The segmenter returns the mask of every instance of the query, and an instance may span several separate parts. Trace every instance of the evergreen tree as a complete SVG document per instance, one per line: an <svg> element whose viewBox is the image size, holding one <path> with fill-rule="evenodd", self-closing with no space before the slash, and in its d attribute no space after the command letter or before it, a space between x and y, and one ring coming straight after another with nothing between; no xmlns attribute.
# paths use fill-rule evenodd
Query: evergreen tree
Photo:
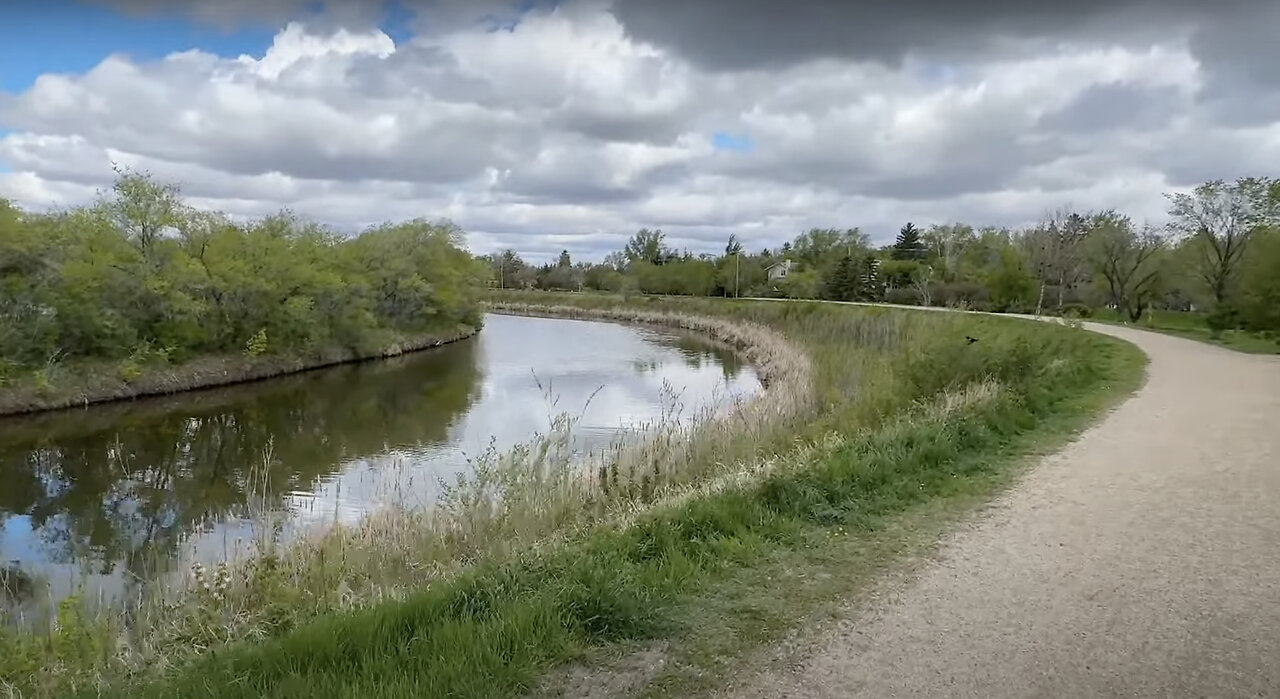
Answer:
<svg viewBox="0 0 1280 699"><path fill-rule="evenodd" d="M567 250L562 250L559 256L557 266L560 267L568 267L572 266L571 257Z"/></svg>
<svg viewBox="0 0 1280 699"><path fill-rule="evenodd" d="M901 228L893 247L892 254L893 259L902 260L921 260L927 255L927 249L922 239L920 230L909 222Z"/></svg>
<svg viewBox="0 0 1280 699"><path fill-rule="evenodd" d="M858 294L860 273L859 266L850 256L843 256L836 265L829 269L824 278L822 294L824 299L843 301L854 300Z"/></svg>
<svg viewBox="0 0 1280 699"><path fill-rule="evenodd" d="M881 261L873 254L866 254L859 263L853 265L854 276L854 289L851 295L853 300L874 302L883 300L885 286L879 269Z"/></svg>

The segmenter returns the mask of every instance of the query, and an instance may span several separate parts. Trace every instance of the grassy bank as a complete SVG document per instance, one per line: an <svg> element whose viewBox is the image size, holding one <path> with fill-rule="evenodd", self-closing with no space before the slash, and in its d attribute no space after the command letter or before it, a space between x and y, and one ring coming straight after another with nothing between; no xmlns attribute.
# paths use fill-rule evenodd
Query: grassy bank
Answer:
<svg viewBox="0 0 1280 699"><path fill-rule="evenodd" d="M399 338L361 348L330 348L299 354L250 355L244 354L205 356L172 365L161 357L148 357L134 363L84 361L68 366L59 366L53 374L43 372L0 386L0 416L21 414L123 400L247 382L368 359L390 357L451 343L474 335L478 328L460 324L443 331Z"/></svg>
<svg viewBox="0 0 1280 699"><path fill-rule="evenodd" d="M1140 328L1218 345L1238 351L1256 354L1280 354L1280 338L1240 329L1228 329L1215 334L1208 326L1205 313L1154 310L1147 313L1136 323L1128 323L1127 318L1115 311L1100 309L1089 319L1116 324L1128 324Z"/></svg>
<svg viewBox="0 0 1280 699"><path fill-rule="evenodd" d="M215 585L202 608L214 633L195 639L171 636L159 646L198 645L204 650L157 656L157 662L121 664L92 628L81 633L72 616L41 650L12 641L0 650L2 678L27 696L91 693L125 696L501 696L548 688L581 676L654 691L714 680L736 657L792 628L802 617L870 575L952 515L998 489L1036 439L1064 436L1140 380L1142 357L1132 346L1072 328L998 318L808 304L514 294L497 298L509 310L686 324L706 332L717 327L775 373L762 399L723 419L683 432L658 429L640 446L595 464L588 478L579 478L554 456L555 445L497 458L456 490L440 510L446 521L402 512L369 522L360 530L332 534L289 564L263 563L251 575ZM352 573L399 569L397 592L353 606L317 601L340 591L369 587ZM635 649L662 648L662 671L625 672ZM249 615L276 621L235 627L228 619ZM855 582L832 582L831 571L853 569ZM553 671L571 660L588 669L579 674ZM800 583L780 573L815 572ZM27 674L11 659L25 653ZM438 566L450 556L461 565Z"/></svg>

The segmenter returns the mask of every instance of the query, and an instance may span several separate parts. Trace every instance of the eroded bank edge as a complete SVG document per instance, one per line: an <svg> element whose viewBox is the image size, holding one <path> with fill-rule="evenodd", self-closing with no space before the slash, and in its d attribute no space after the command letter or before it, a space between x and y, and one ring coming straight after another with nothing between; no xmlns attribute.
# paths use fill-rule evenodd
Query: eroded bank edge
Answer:
<svg viewBox="0 0 1280 699"><path fill-rule="evenodd" d="M334 366L402 355L443 346L472 337L480 330L476 327L460 325L451 332L419 335L399 341L370 352L359 352L347 349L323 350L314 357L275 357L223 356L199 358L174 367L146 370L139 377L129 380L105 373L88 375L74 386L42 389L36 386L25 385L0 392L0 417L30 414L147 397L172 394L257 381Z"/></svg>

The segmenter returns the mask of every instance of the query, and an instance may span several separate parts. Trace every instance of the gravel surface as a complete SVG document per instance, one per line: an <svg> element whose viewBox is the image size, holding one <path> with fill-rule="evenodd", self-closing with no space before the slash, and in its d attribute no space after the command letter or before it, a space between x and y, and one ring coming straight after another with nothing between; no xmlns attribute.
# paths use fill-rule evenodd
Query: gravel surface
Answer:
<svg viewBox="0 0 1280 699"><path fill-rule="evenodd" d="M947 537L936 558L909 580L891 584L800 654L737 683L726 695L730 697L1280 697L1280 357L1245 355L1198 342L1121 327L1091 324L1089 328L1134 342L1150 356L1149 380L1139 392L1060 453L1046 459L986 511Z"/></svg>

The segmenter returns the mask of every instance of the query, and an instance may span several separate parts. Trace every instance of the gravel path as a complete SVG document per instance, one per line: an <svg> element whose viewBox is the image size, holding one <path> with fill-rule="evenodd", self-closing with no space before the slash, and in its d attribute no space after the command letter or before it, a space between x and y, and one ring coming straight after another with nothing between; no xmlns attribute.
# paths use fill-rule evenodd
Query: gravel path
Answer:
<svg viewBox="0 0 1280 699"><path fill-rule="evenodd" d="M1043 461L981 516L946 539L937 557L909 581L889 585L797 659L777 663L729 690L733 697L1280 697L1280 357L1250 356L1192 341L1120 327L1090 324L1091 329L1133 341L1151 357L1148 382L1136 395L1060 453Z"/></svg>

